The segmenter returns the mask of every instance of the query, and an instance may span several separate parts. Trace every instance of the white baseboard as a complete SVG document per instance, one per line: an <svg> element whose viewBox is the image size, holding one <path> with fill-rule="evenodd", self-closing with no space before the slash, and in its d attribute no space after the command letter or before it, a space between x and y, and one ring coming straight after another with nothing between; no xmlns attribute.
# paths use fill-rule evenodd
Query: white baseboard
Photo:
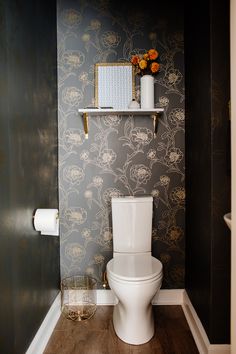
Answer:
<svg viewBox="0 0 236 354"><path fill-rule="evenodd" d="M188 296L186 291L184 289L182 307L187 321L191 331L200 354L230 354L230 345L228 344L222 344L216 345L210 344L209 340L200 320Z"/></svg>
<svg viewBox="0 0 236 354"><path fill-rule="evenodd" d="M48 312L43 321L34 338L25 354L43 354L49 339L61 314L61 294L59 293L55 299Z"/></svg>
<svg viewBox="0 0 236 354"><path fill-rule="evenodd" d="M184 290L182 289L173 289L167 290L161 289L158 295L153 298L152 303L154 305L181 305L183 302L183 294ZM101 289L103 290L97 290L97 304L100 305L115 305L117 302L116 296L114 294L112 290L105 290Z"/></svg>
<svg viewBox="0 0 236 354"><path fill-rule="evenodd" d="M111 290L106 290L100 289L102 290L97 290L97 305L115 305L117 303L117 299L113 291Z"/></svg>
<svg viewBox="0 0 236 354"><path fill-rule="evenodd" d="M168 289L170 290L161 289L158 294L153 298L152 303L154 305L182 305L183 301L183 297L184 289Z"/></svg>
<svg viewBox="0 0 236 354"><path fill-rule="evenodd" d="M160 289L158 296L153 297L152 304L155 305L181 305L183 309L185 316L191 331L200 354L230 354L230 345L226 344L214 345L210 344L208 337L194 308L185 290L183 289L169 289L171 290ZM25 354L43 354L44 350L59 318L61 314L61 307L60 309L61 302L60 293L59 293L48 312L43 322L35 336L30 346ZM102 290L97 290L97 305L114 305L118 302L112 290Z"/></svg>

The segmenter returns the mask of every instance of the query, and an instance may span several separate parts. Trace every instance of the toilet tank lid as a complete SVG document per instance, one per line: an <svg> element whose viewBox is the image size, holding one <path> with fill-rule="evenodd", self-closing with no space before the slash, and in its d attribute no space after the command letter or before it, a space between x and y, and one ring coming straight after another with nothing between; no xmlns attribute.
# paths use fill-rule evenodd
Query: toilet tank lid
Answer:
<svg viewBox="0 0 236 354"><path fill-rule="evenodd" d="M147 202L153 202L153 197L151 196L122 196L120 197L112 197L112 202L130 203L135 201L136 202L140 203Z"/></svg>

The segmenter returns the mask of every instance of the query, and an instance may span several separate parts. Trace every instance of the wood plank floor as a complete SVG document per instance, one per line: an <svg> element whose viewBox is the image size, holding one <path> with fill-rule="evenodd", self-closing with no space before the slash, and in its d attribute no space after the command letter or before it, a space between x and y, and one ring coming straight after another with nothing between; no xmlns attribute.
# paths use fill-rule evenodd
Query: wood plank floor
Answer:
<svg viewBox="0 0 236 354"><path fill-rule="evenodd" d="M71 321L61 316L43 354L136 354L199 354L181 306L171 306L153 306L155 321L155 335L149 342L139 346L126 344L117 337L114 331L112 321L113 306L98 306L95 315L90 320L78 322Z"/></svg>

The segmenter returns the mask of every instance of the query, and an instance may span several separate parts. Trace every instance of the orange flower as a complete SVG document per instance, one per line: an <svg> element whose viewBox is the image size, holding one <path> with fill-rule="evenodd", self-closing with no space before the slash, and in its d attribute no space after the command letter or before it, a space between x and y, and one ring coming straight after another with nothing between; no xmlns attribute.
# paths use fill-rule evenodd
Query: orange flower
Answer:
<svg viewBox="0 0 236 354"><path fill-rule="evenodd" d="M142 70L146 68L147 66L147 61L143 59L141 61L140 59L139 66L141 70Z"/></svg>
<svg viewBox="0 0 236 354"><path fill-rule="evenodd" d="M142 76L145 75L154 75L158 73L160 68L160 64L158 62L159 52L155 49L152 48L142 54L136 54L132 56L131 57L130 61L132 65L133 65L135 70L135 74L138 74Z"/></svg>
<svg viewBox="0 0 236 354"><path fill-rule="evenodd" d="M131 63L134 65L137 65L139 63L140 59L138 55L134 55L131 59Z"/></svg>
<svg viewBox="0 0 236 354"><path fill-rule="evenodd" d="M150 67L152 73L157 73L158 72L160 67L159 63L155 62L153 62Z"/></svg>
<svg viewBox="0 0 236 354"><path fill-rule="evenodd" d="M150 60L154 60L157 59L158 55L158 52L154 49L150 49L148 52L148 53Z"/></svg>

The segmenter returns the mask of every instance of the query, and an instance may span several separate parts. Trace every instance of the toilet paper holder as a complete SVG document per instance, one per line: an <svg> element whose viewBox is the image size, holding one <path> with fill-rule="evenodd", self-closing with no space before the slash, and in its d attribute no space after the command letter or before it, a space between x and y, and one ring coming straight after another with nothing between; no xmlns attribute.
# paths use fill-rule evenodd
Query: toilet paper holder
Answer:
<svg viewBox="0 0 236 354"><path fill-rule="evenodd" d="M35 230L40 232L42 236L43 235L46 235L59 236L59 214L58 209L36 209L33 215L33 223Z"/></svg>

